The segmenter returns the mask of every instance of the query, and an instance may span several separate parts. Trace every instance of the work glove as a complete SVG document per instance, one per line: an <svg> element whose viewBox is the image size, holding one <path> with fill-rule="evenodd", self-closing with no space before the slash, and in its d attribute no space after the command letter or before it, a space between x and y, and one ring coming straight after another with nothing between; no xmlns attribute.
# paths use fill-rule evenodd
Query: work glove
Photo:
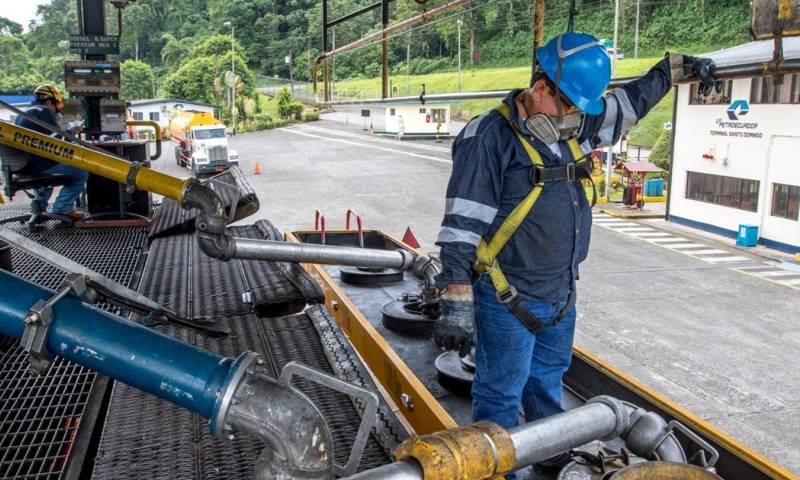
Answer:
<svg viewBox="0 0 800 480"><path fill-rule="evenodd" d="M469 353L472 346L475 329L474 306L471 290L455 294L445 291L439 299L441 315L435 322L433 337L437 346L446 350L457 350L460 357L464 357Z"/></svg>
<svg viewBox="0 0 800 480"><path fill-rule="evenodd" d="M713 60L709 59L674 53L668 53L667 56L669 60L672 82L674 84L680 81L690 79L697 79L701 82L698 91L704 96L709 95L713 89L718 93L722 93L723 89L723 83L715 79L713 73L715 66Z"/></svg>

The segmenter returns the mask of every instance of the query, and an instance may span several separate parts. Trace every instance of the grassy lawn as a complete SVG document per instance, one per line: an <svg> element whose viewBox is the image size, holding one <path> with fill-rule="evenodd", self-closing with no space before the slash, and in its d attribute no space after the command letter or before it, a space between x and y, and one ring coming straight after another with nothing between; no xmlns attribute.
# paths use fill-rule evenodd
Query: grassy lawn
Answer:
<svg viewBox="0 0 800 480"><path fill-rule="evenodd" d="M272 98L268 96L262 94L258 94L258 112L270 114L274 118L279 118L278 111L278 102L276 98Z"/></svg>
<svg viewBox="0 0 800 480"><path fill-rule="evenodd" d="M502 90L527 86L530 79L530 67L471 69L462 70L462 91ZM397 96L415 95L421 93L422 84L425 84L427 93L444 93L457 91L457 72L446 72L423 75L395 75L390 78L392 88L397 90ZM630 131L630 144L653 145L666 122L671 121L672 111L672 91L650 112L651 113ZM380 77L371 79L351 80L337 82L335 86L339 96L373 98L380 95ZM451 104L453 114L462 119L469 119L497 105L498 100L471 100ZM661 57L627 59L617 62L617 77L627 77L640 75L661 59Z"/></svg>

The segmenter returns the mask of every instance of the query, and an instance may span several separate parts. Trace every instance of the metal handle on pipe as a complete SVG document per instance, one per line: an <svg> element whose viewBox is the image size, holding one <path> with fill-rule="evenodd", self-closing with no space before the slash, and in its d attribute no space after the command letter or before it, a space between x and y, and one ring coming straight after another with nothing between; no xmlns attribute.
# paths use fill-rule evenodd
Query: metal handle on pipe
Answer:
<svg viewBox="0 0 800 480"><path fill-rule="evenodd" d="M159 123L154 121L148 120L130 120L125 123L129 126L148 126L153 128L155 132L156 151L154 155L150 157L150 160L157 160L161 155L162 150L161 143L162 136L161 131L161 127Z"/></svg>
<svg viewBox="0 0 800 480"><path fill-rule="evenodd" d="M412 267L415 255L404 250L397 250L393 251L328 245L302 244L295 244L286 242L232 237L235 249L234 258L254 260L263 260L320 264L344 265L360 267L381 268L394 268L400 270L406 270Z"/></svg>

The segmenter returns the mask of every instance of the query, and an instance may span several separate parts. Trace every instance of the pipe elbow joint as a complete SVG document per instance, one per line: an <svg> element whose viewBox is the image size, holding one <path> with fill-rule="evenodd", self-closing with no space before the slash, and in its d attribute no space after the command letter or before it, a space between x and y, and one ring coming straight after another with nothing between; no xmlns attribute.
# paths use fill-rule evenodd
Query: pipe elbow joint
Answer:
<svg viewBox="0 0 800 480"><path fill-rule="evenodd" d="M266 443L256 463L255 478L261 480L280 480L292 478L308 480L328 480L333 478L333 441L326 423L320 412L305 395L293 388L284 386L260 371L259 367L251 365L236 386L227 408L223 414L222 428L231 431L242 431L255 436Z"/></svg>
<svg viewBox="0 0 800 480"><path fill-rule="evenodd" d="M226 216L223 202L216 192L204 184L195 179L190 179L185 188L182 198L182 208L187 209L196 208L209 217L220 217L224 220Z"/></svg>
<svg viewBox="0 0 800 480"><path fill-rule="evenodd" d="M680 463L687 463L687 459L683 448L662 417L658 414L628 405L625 405L631 410L630 417L630 426L621 436L625 441L627 447L634 453L647 459Z"/></svg>
<svg viewBox="0 0 800 480"><path fill-rule="evenodd" d="M205 232L199 228L200 218L197 221L198 225L197 240L201 251L209 257L224 261L234 258L235 252L235 240L231 235L225 234L217 234Z"/></svg>

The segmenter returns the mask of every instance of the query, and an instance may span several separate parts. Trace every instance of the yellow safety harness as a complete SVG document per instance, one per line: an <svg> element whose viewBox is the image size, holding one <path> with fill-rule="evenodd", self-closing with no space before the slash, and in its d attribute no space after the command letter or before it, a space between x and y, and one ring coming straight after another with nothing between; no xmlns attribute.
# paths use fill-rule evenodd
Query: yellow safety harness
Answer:
<svg viewBox="0 0 800 480"><path fill-rule="evenodd" d="M506 305L534 334L546 327L524 303L514 287L510 285L497 260L497 256L528 215L548 181L565 180L571 181L577 178L591 178L585 164L589 164L576 139L569 139L567 143L573 156L573 161L567 165L555 167L545 167L540 155L518 130L511 119L508 106L503 104L496 108L508 122L532 162L531 177L534 185L529 194L512 211L488 243L483 238L477 248L477 259L474 265L475 271L480 275L488 274L495 288L498 301ZM573 279L569 301L554 320L559 321L575 303L575 287Z"/></svg>

